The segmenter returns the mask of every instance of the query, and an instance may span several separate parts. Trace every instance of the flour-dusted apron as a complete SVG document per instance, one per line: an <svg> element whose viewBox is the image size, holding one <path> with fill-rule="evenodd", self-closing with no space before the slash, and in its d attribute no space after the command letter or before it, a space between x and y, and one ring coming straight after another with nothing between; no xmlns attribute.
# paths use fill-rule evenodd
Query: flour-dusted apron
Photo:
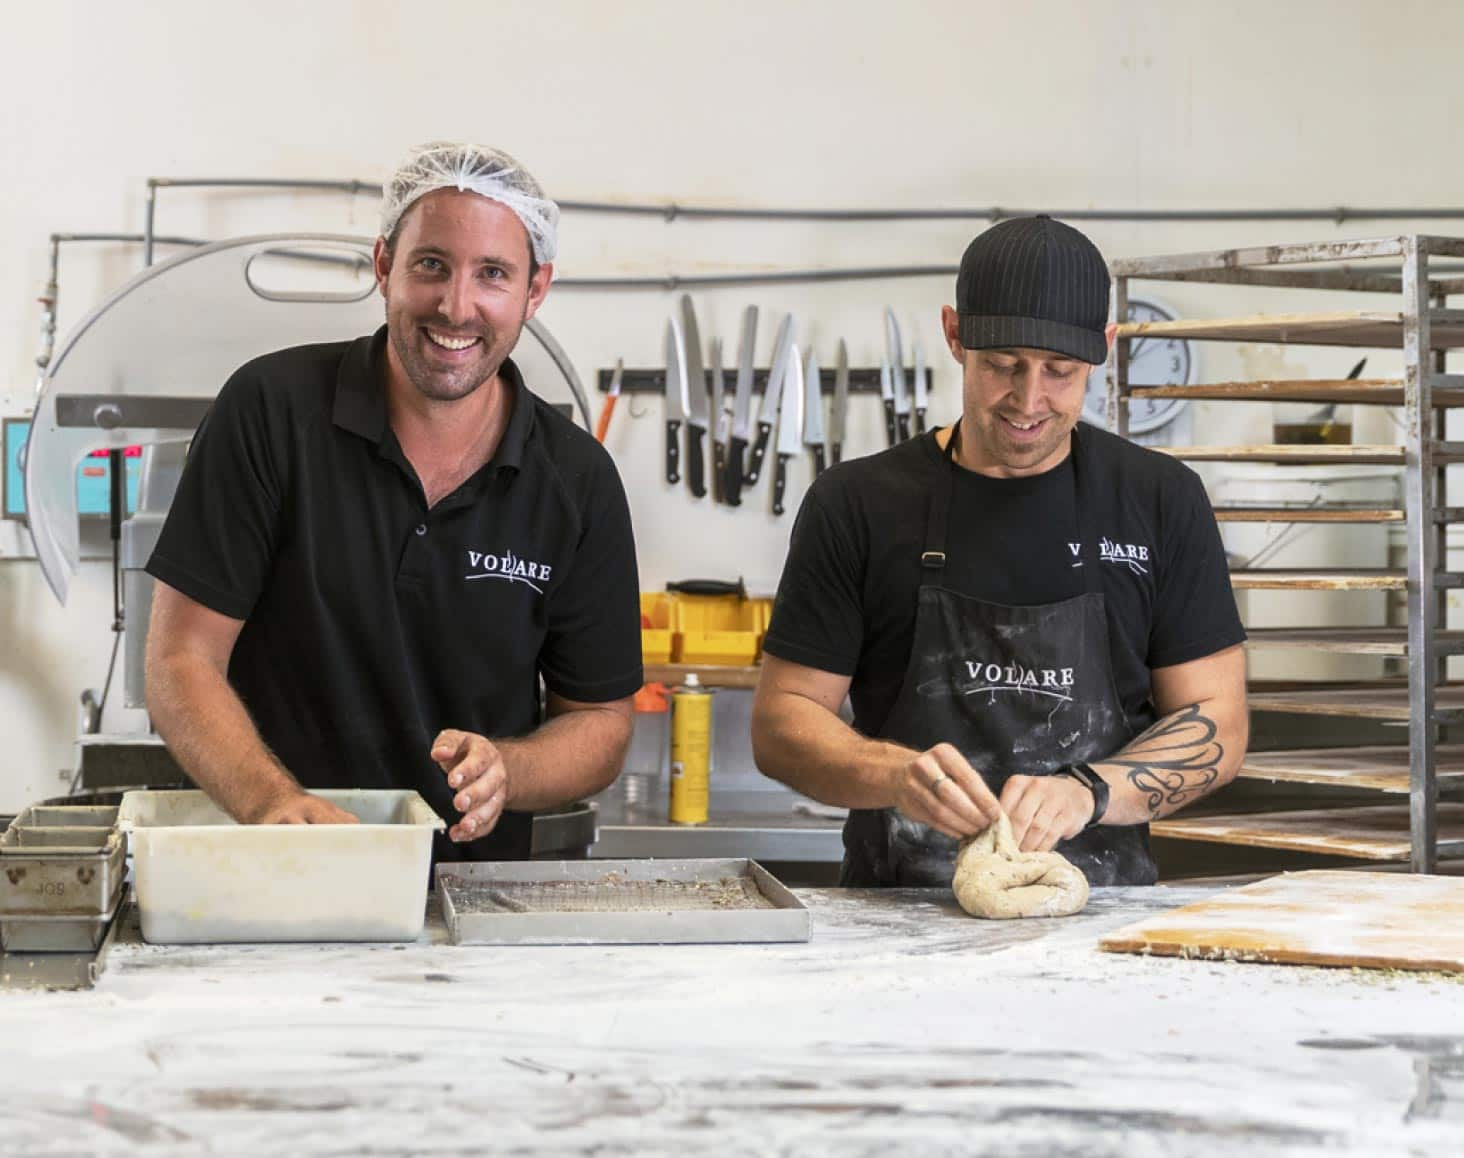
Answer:
<svg viewBox="0 0 1464 1158"><path fill-rule="evenodd" d="M941 587L955 467L951 459L960 428L956 423L929 507L913 645L902 687L879 737L922 752L944 741L958 748L997 796L1010 775L1044 775L1067 763L1101 760L1119 750L1150 721L1127 720L1114 681L1092 513L1093 482L1076 429L1071 450L1079 554L1073 565L1082 572L1084 594L1060 602L1020 608L990 603ZM950 885L958 842L893 810L852 810L844 829L845 855L841 883L850 887ZM1081 870L1092 885L1151 884L1158 878L1145 826L1098 825L1056 845L1058 850Z"/></svg>

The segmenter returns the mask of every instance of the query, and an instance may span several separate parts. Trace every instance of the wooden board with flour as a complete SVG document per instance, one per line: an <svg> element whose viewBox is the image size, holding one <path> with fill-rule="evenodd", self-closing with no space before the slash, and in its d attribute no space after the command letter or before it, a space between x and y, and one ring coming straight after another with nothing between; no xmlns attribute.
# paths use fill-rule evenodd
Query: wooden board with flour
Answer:
<svg viewBox="0 0 1464 1158"><path fill-rule="evenodd" d="M1351 967L1464 972L1464 879L1438 876L1319 870L1280 875L1200 901L1125 927L1102 938L1099 947L1109 951L1198 958Z"/></svg>

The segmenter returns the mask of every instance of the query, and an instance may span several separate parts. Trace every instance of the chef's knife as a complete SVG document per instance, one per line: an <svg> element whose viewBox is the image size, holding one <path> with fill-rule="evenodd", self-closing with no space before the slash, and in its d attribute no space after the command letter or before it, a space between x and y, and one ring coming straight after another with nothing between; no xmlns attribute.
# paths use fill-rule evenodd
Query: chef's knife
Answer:
<svg viewBox="0 0 1464 1158"><path fill-rule="evenodd" d="M754 374L754 350L758 312L756 305L748 306L744 312L739 346L738 367L730 429L725 490L726 503L735 506L740 505L743 482L743 457L748 443L750 407Z"/></svg>
<svg viewBox="0 0 1464 1158"><path fill-rule="evenodd" d="M880 375L880 390L884 414L888 445L893 446L897 440L896 417L892 376L889 364L887 360L881 364Z"/></svg>
<svg viewBox="0 0 1464 1158"><path fill-rule="evenodd" d="M928 401L927 368L922 344L917 334L913 339L913 351L915 367L914 399L915 419L915 434L923 434L926 430L926 417Z"/></svg>
<svg viewBox="0 0 1464 1158"><path fill-rule="evenodd" d="M807 357L805 373L805 395L803 425L803 442L812 453L815 479L825 468L825 432L821 383L821 371L815 351L811 347Z"/></svg>
<svg viewBox="0 0 1464 1158"><path fill-rule="evenodd" d="M706 376L703 365L699 333L692 298L684 294L681 300L686 374L685 379L688 410L687 423L688 455L688 484L694 496L700 498L706 495L703 437L708 427L708 405Z"/></svg>
<svg viewBox="0 0 1464 1158"><path fill-rule="evenodd" d="M751 451L750 462L743 475L747 485L755 484L759 478L772 427L778 418L784 383L790 364L790 351L793 341L793 318L789 313L780 325L775 342L774 356L758 417L758 435Z"/></svg>
<svg viewBox="0 0 1464 1158"><path fill-rule="evenodd" d="M910 435L910 401L903 363L903 355L900 331L893 311L888 306L885 310L887 350L892 372L896 431L899 442L908 439Z"/></svg>
<svg viewBox="0 0 1464 1158"><path fill-rule="evenodd" d="M841 461L842 449L845 434L848 398L849 375L846 342L841 339L838 345L833 399L829 430L829 450L831 463L836 464Z"/></svg>
<svg viewBox="0 0 1464 1158"><path fill-rule="evenodd" d="M685 371L683 348L678 320L673 316L667 321L664 338L666 370L665 397L666 447L666 481L674 485L680 481L679 462L680 455L679 428L686 416Z"/></svg>
<svg viewBox="0 0 1464 1158"><path fill-rule="evenodd" d="M722 344L720 338L712 338L710 344L711 399L710 434L713 452L712 457L711 490L714 502L722 502L724 498L724 485L726 466L727 425L724 407L724 371L722 361Z"/></svg>
<svg viewBox="0 0 1464 1158"><path fill-rule="evenodd" d="M773 488L772 513L779 517L785 511L784 498L786 489L788 461L801 449L801 421L799 412L805 389L802 361L796 345L790 347L786 365L786 372L791 381L782 389L779 401L776 458Z"/></svg>

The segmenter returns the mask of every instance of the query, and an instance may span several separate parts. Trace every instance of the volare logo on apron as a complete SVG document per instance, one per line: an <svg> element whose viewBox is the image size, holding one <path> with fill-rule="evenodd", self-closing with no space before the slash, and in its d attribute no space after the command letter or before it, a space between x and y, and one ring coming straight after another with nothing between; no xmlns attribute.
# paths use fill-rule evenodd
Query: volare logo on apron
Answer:
<svg viewBox="0 0 1464 1158"><path fill-rule="evenodd" d="M947 467L932 495L923 555L925 578L921 585L911 657L900 693L879 736L919 751L945 741L956 746L998 795L1010 775L1043 775L1069 762L1099 760L1118 750L1138 732L1123 711L1112 673L1105 606L1093 540L1082 540L1082 528L1092 526L1077 433L1073 437L1072 463L1085 592L1069 600L1024 608L992 604L940 586L955 466L951 461L959 430L958 423L945 451ZM845 828L844 884L870 886L949 886L959 843L892 810L853 811ZM1097 826L1057 846L1095 885L1153 883L1158 873L1148 849L1147 826Z"/></svg>

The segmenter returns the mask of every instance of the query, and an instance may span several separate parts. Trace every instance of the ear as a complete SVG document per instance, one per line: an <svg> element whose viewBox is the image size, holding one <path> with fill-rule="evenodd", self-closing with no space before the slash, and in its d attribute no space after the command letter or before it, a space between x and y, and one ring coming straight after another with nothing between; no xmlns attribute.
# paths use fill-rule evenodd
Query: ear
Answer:
<svg viewBox="0 0 1464 1158"><path fill-rule="evenodd" d="M374 243L373 252L373 269L379 292L385 297L387 280L391 269L392 257L386 246L386 239L379 236Z"/></svg>
<svg viewBox="0 0 1464 1158"><path fill-rule="evenodd" d="M1107 350L1111 352L1115 338L1117 326L1117 322L1110 322L1105 327L1104 331Z"/></svg>
<svg viewBox="0 0 1464 1158"><path fill-rule="evenodd" d="M526 307L525 320L533 317L546 297L552 280L554 269L553 263L546 263L541 265L530 282L528 299Z"/></svg>
<svg viewBox="0 0 1464 1158"><path fill-rule="evenodd" d="M966 352L960 340L959 327L959 315L953 307L947 305L942 307L941 319L944 336L951 354L958 364L964 366Z"/></svg>

